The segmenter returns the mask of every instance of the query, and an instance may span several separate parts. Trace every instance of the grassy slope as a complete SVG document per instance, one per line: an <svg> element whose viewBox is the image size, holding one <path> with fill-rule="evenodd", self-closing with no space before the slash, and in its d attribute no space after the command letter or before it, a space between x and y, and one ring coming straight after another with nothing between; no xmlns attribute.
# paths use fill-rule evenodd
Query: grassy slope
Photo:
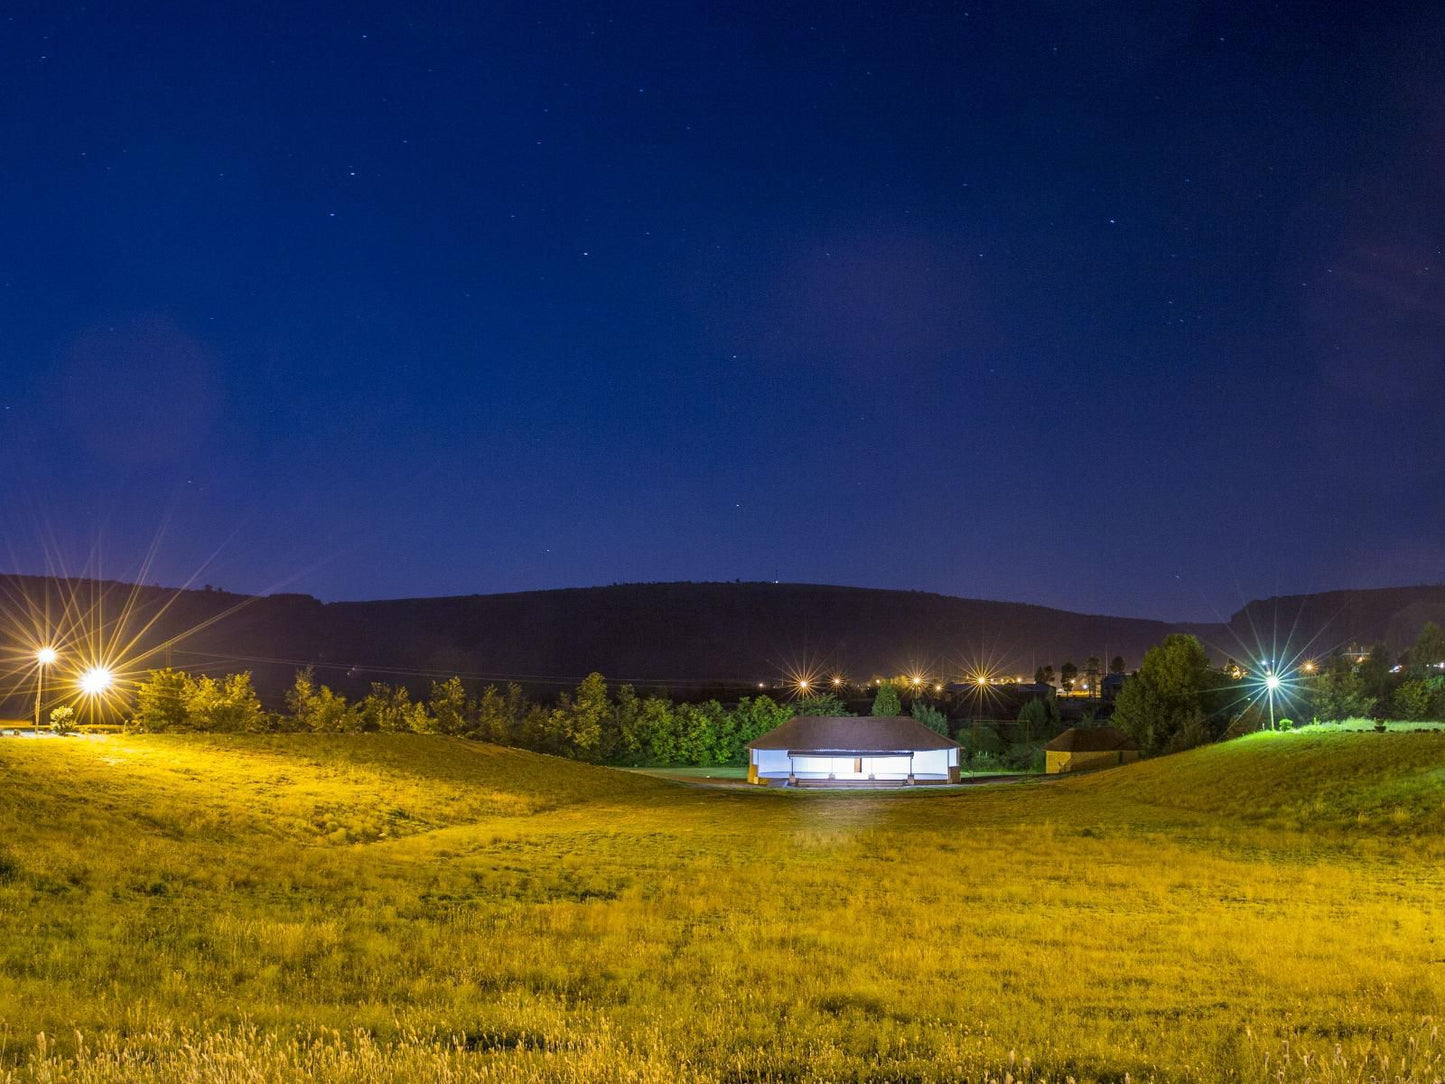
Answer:
<svg viewBox="0 0 1445 1084"><path fill-rule="evenodd" d="M1445 734L1268 735L1079 779L963 793L797 794L708 790L462 742L412 736L142 737L0 742L0 1013L18 1080L38 1078L34 1033L95 1036L127 1032L113 1053L87 1053L75 1079L136 1079L136 1051L160 1052L145 1071L155 1080L221 1080L227 1057L245 1060L258 1079L298 1079L301 1066L335 1079L555 1079L634 1072L638 1079L941 1079L1008 1067L1010 1050L1030 1057L1044 1076L1222 1079L1300 1073L1299 1050L1343 1048L1353 1072L1369 1047L1414 1059L1424 1080L1441 1056L1420 1022L1444 997ZM266 1046L320 1026L342 1034L301 1046ZM213 1037L210 1055L166 1037L173 1029ZM469 1050L449 1052L428 1036L464 1036Z"/></svg>

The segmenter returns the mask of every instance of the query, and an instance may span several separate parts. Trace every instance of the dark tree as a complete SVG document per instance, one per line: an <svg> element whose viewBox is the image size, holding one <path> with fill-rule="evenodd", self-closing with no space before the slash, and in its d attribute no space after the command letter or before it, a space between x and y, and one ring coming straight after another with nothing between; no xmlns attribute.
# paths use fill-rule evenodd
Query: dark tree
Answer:
<svg viewBox="0 0 1445 1084"><path fill-rule="evenodd" d="M876 694L870 715L877 716L897 716L901 714L901 703L896 689L893 685L885 683L880 685Z"/></svg>
<svg viewBox="0 0 1445 1084"><path fill-rule="evenodd" d="M1063 664L1060 670L1061 686L1065 692L1072 692L1078 673L1078 668L1071 660Z"/></svg>

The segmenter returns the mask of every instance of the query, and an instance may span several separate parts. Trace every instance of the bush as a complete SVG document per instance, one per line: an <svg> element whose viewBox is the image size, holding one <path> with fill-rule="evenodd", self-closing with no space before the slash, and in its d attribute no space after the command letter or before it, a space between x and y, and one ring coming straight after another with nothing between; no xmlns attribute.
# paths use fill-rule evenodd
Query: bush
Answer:
<svg viewBox="0 0 1445 1084"><path fill-rule="evenodd" d="M50 714L50 725L53 732L60 735L72 734L76 732L76 725L75 712L72 707L63 705L52 710Z"/></svg>

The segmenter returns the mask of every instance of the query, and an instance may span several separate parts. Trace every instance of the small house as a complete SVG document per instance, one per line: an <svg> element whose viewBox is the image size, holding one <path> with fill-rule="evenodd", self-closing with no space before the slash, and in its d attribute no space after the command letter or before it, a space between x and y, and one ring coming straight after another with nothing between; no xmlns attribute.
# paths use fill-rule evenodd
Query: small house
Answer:
<svg viewBox="0 0 1445 1084"><path fill-rule="evenodd" d="M1046 745L1046 773L1051 774L1091 770L1136 762L1139 757L1138 749L1124 733L1111 726L1071 727Z"/></svg>
<svg viewBox="0 0 1445 1084"><path fill-rule="evenodd" d="M748 781L761 784L814 785L902 785L957 782L959 777L959 744L907 716L871 717L798 716L748 743Z"/></svg>

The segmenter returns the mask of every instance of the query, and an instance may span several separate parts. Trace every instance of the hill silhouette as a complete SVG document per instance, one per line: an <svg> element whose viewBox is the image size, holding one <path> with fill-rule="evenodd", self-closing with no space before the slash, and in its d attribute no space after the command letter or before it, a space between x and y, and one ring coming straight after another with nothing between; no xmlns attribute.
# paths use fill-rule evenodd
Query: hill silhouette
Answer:
<svg viewBox="0 0 1445 1084"><path fill-rule="evenodd" d="M364 691L372 681L409 682L422 689L430 677L456 674L479 681L516 679L540 691L570 685L594 669L614 680L676 689L754 687L806 670L863 680L872 675L918 672L951 677L984 665L999 674L1032 674L1034 666L1122 655L1132 669L1147 649L1173 630L1198 634L1218 659L1256 657L1286 643L1319 656L1355 640L1406 647L1426 619L1445 623L1445 587L1390 588L1254 601L1221 624L1195 624L1084 614L1034 605L958 598L924 592L773 583L661 583L452 597L325 603L303 594L249 596L214 590L177 590L115 582L0 575L0 608L16 676L9 691L20 697L27 645L49 637L64 645L96 638L84 630L101 628L101 638L138 670L169 664L202 672L251 668L264 695L274 699L300 665L314 665L319 679L349 693Z"/></svg>

